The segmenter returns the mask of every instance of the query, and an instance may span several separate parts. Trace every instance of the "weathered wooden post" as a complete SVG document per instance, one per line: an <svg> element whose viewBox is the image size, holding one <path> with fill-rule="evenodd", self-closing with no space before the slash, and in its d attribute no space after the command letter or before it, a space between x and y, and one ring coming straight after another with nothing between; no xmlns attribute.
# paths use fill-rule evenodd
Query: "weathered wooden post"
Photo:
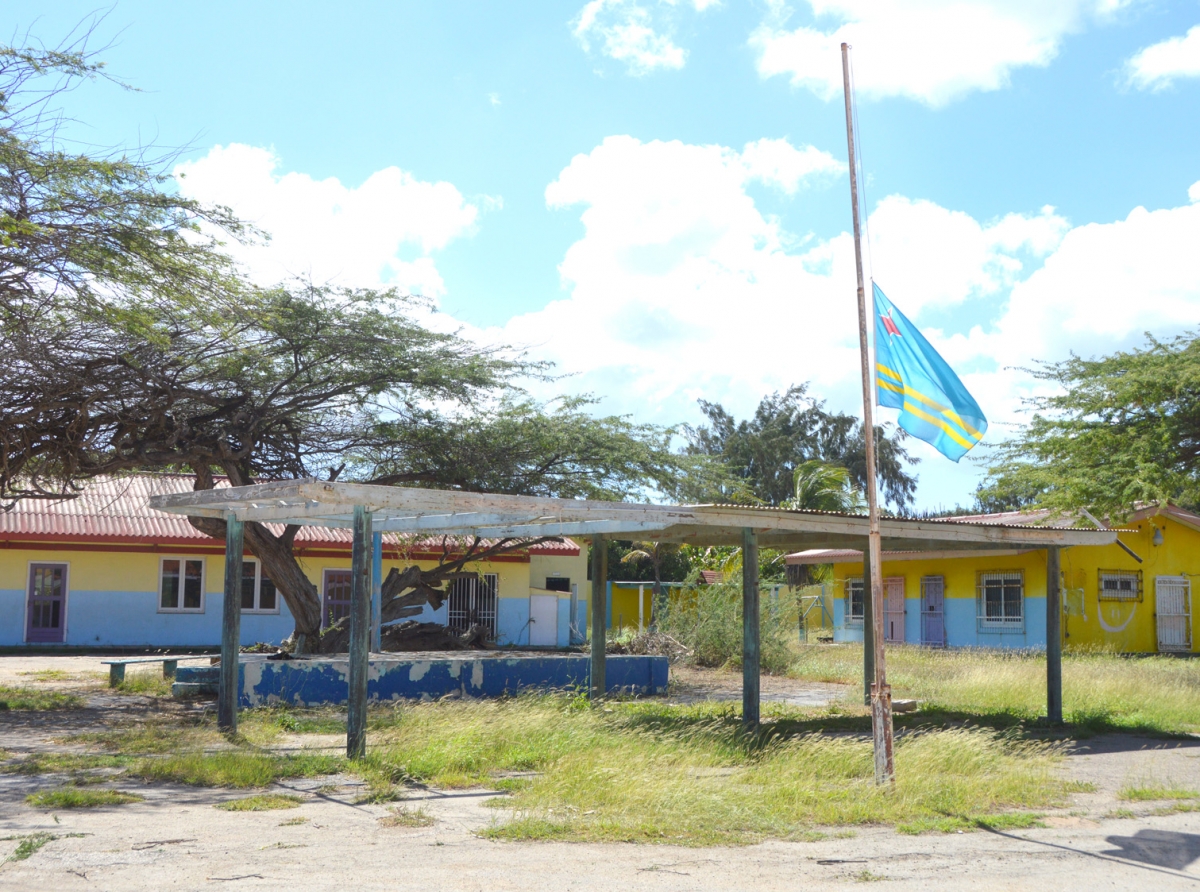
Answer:
<svg viewBox="0 0 1200 892"><path fill-rule="evenodd" d="M864 703L869 706L871 702L871 688L875 680L874 625L874 612L870 589L871 569L869 548L864 548L863 555L863 585L862 589L863 611L863 637L864 655L863 659L864 675Z"/></svg>
<svg viewBox="0 0 1200 892"><path fill-rule="evenodd" d="M382 532L374 532L373 541L371 579L371 650L379 653L382 649L381 637L382 628Z"/></svg>
<svg viewBox="0 0 1200 892"><path fill-rule="evenodd" d="M753 528L743 528L743 581L743 725L746 730L752 731L758 728L760 716L760 631L759 558L757 537Z"/></svg>
<svg viewBox="0 0 1200 892"><path fill-rule="evenodd" d="M367 679L369 666L370 595L371 587L368 545L372 538L372 517L363 505L354 505L353 527L350 612L349 623L348 711L347 718L347 757L352 760L365 756L366 736Z"/></svg>
<svg viewBox="0 0 1200 892"><path fill-rule="evenodd" d="M230 512L226 517L224 593L223 599L221 656L218 697L218 729L233 734L237 729L238 689L240 653L240 618L241 610L244 538L243 522Z"/></svg>
<svg viewBox="0 0 1200 892"><path fill-rule="evenodd" d="M1053 725L1063 724L1062 690L1062 664L1060 565L1060 546L1050 546L1047 550L1046 612L1047 707L1048 722Z"/></svg>
<svg viewBox="0 0 1200 892"><path fill-rule="evenodd" d="M591 675L590 696L594 699L602 698L606 690L605 685L607 620L607 549L605 539L601 536L594 536L591 545L592 588L591 597L591 638L590 643Z"/></svg>

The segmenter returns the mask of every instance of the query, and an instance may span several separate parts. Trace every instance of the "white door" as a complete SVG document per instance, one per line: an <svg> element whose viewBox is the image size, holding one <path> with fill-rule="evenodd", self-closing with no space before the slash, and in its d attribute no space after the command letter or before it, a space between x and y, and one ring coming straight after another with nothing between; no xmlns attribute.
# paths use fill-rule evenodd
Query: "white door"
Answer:
<svg viewBox="0 0 1200 892"><path fill-rule="evenodd" d="M1191 651L1190 580L1186 577L1158 576L1155 582L1158 649L1162 651Z"/></svg>
<svg viewBox="0 0 1200 892"><path fill-rule="evenodd" d="M530 646L544 646L551 647L557 645L558 596L552 595L546 595L530 594L530 611L529 642Z"/></svg>

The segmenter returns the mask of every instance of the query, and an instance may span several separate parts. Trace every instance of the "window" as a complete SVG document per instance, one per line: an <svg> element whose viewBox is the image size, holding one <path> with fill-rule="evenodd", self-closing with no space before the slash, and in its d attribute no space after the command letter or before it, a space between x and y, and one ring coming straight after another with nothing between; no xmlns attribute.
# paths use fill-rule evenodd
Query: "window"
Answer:
<svg viewBox="0 0 1200 892"><path fill-rule="evenodd" d="M1099 570L1098 598L1102 601L1141 601L1143 593L1142 578L1141 571L1125 571Z"/></svg>
<svg viewBox="0 0 1200 892"><path fill-rule="evenodd" d="M351 597L352 575L351 570L333 569L326 569L324 573L324 584L322 616L322 628L333 625L340 619L349 615Z"/></svg>
<svg viewBox="0 0 1200 892"><path fill-rule="evenodd" d="M845 579L845 586L847 617L847 622L861 624L864 620L864 585L862 577L853 577Z"/></svg>
<svg viewBox="0 0 1200 892"><path fill-rule="evenodd" d="M1023 632L1023 575L1021 571L983 573L979 574L977 611L980 630L1008 632Z"/></svg>
<svg viewBox="0 0 1200 892"><path fill-rule="evenodd" d="M204 609L204 559L163 558L160 565L160 593L159 612L191 612L202 613Z"/></svg>
<svg viewBox="0 0 1200 892"><path fill-rule="evenodd" d="M563 592L570 592L570 579L567 577L553 576L551 577L546 577L545 584L545 589L550 591Z"/></svg>
<svg viewBox="0 0 1200 892"><path fill-rule="evenodd" d="M241 605L243 613L279 613L277 592L274 584L266 575L258 561L243 560Z"/></svg>
<svg viewBox="0 0 1200 892"><path fill-rule="evenodd" d="M448 627L455 630L464 631L476 625L480 625L487 629L490 638L496 638L496 622L498 579L497 574L484 574L480 576L471 574L457 577L451 585L448 609Z"/></svg>

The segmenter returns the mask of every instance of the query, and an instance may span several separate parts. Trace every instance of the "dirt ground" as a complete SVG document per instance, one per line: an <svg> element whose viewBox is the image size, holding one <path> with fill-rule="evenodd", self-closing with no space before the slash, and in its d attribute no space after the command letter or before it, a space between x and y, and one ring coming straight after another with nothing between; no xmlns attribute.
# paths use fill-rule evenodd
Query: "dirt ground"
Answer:
<svg viewBox="0 0 1200 892"><path fill-rule="evenodd" d="M145 796L145 801L110 809L43 811L25 805L27 793L59 785L61 778L0 773L0 860L13 853L21 836L43 831L56 837L27 859L0 864L0 888L17 890L270 889L280 888L388 890L647 890L843 888L853 883L886 880L890 889L1200 889L1200 813L1149 814L1164 803L1121 803L1116 792L1127 783L1169 783L1200 790L1200 741L1167 741L1112 735L1079 742L1066 759L1063 770L1072 777L1094 783L1098 792L1077 795L1068 809L1048 813L1046 829L904 836L882 827L856 828L851 835L812 842L771 842L739 848L687 848L648 845L491 842L475 834L507 814L484 804L495 792L412 790L406 807L424 809L434 820L429 827L386 826L389 806L355 803L360 785L351 776L288 782L276 789L304 797L299 809L262 812L225 812L211 806L242 792L131 782L117 786ZM63 750L62 735L113 724L153 710L195 708L106 692L98 657L0 657L0 683L80 690L88 701L85 709L44 712L0 712L0 746L14 756L40 750ZM685 701L740 697L737 675L692 670L677 674L674 696ZM764 678L763 698L812 705L841 696L843 688ZM332 735L291 735L284 746L325 747L341 744ZM64 670L71 678L21 674L49 670Z"/></svg>

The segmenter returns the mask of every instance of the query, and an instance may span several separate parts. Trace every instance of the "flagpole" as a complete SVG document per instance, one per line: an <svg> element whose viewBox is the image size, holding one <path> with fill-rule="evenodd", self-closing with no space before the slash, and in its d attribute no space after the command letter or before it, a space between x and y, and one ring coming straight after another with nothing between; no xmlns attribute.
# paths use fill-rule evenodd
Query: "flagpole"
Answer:
<svg viewBox="0 0 1200 892"><path fill-rule="evenodd" d="M862 258L856 156L849 65L849 45L842 42L841 49L844 87L857 285L857 294L863 398L863 417L867 472L867 492L869 511L868 555L869 559L871 612L873 617L871 641L864 640L864 649L870 648L874 655L874 682L871 689L871 707L876 784L894 783L893 730L891 692L886 679L883 629L884 624L881 539L877 489L872 390L873 379L868 342L868 323Z"/></svg>

